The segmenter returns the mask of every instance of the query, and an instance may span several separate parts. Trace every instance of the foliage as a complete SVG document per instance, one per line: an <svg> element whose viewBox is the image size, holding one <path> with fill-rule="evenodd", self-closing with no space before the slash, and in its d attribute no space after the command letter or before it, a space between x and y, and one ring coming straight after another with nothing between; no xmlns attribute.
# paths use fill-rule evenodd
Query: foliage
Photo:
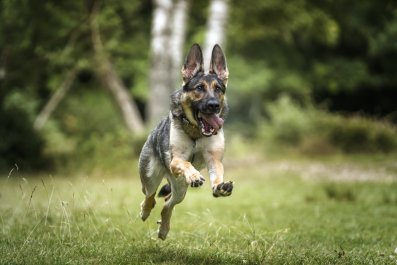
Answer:
<svg viewBox="0 0 397 265"><path fill-rule="evenodd" d="M78 80L72 85L72 89L88 89L92 84L96 66L92 62L92 49L88 18L91 1L31 1L20 0L16 1L1 1L0 6L0 16L2 20L0 27L0 86L0 106L2 110L1 149L0 170L9 171L15 163L24 163L23 168L28 167L43 168L43 163L36 162L44 160L46 154L53 157L80 145L79 141L88 134L103 129L99 126L95 127L93 123L99 124L102 114L100 109L89 113L90 117L74 125L80 127L72 129L73 118L51 121L47 128L40 134L31 128L34 120L53 92L58 89L70 67L78 69ZM151 16L149 2L135 2L113 1L109 3L103 3L99 19L102 27L102 35L106 50L111 54L111 59L128 88L142 101L145 97L147 62L148 51L142 47L148 47L149 39L150 23L145 23ZM107 121L115 121L110 127L109 134L117 134L112 129L119 130L120 124L117 113L112 112L112 117L107 117ZM7 107L16 96L21 99L13 109ZM84 106L83 102L76 102L76 106ZM130 19L139 14L140 19ZM64 112L70 112L71 108L65 108ZM94 98L98 93L92 93ZM78 111L84 111L80 107ZM92 146L86 150L95 148Z"/></svg>
<svg viewBox="0 0 397 265"><path fill-rule="evenodd" d="M169 236L165 242L156 239L157 219L160 214L163 201L159 200L149 219L144 223L139 219L139 204L143 198L137 172L115 176L69 175L65 177L39 175L35 177L27 176L15 171L9 178L0 179L1 202L0 207L0 264L9 264L213 264L395 264L397 257L395 252L397 228L395 224L397 209L396 182L386 182L376 176L370 182L357 182L353 181L335 182L317 173L314 182L308 173L316 162L300 162L296 170L290 160L244 164L232 162L226 169L228 179L236 180L236 187L231 197L220 199L213 198L208 183L198 189L190 189L184 201L176 207ZM339 171L349 171L350 178L362 176L360 172L351 171L351 164L321 164L332 178ZM361 160L358 165L362 172L367 172L368 163L372 169L384 170L372 159L368 162ZM394 160L388 159L389 166L393 166Z"/></svg>
<svg viewBox="0 0 397 265"><path fill-rule="evenodd" d="M0 105L0 138L2 139L0 142L0 171L9 171L13 168L20 168L24 170L34 170L48 168L48 165L42 153L44 144L44 139L32 129L32 113L31 109L35 106L35 102L19 92L15 92L8 95L4 100L4 104Z"/></svg>
<svg viewBox="0 0 397 265"><path fill-rule="evenodd" d="M284 96L279 98L276 102L267 106L269 117L269 121L261 126L260 135L266 139L266 144L279 143L295 148L304 152L317 154L335 152L341 151L347 153L356 153L393 152L397 151L397 128L388 122L376 120L356 115L347 117L330 113L310 106L303 107L295 103L288 96Z"/></svg>
<svg viewBox="0 0 397 265"><path fill-rule="evenodd" d="M387 123L388 122L376 121L362 117L356 117L344 118L340 116L329 117L325 116L324 118L328 118L327 122L323 122L323 127L328 127L329 133L328 137L329 137L331 144L334 144L339 147L344 151L349 153L354 152L366 152L370 153L377 152L386 152L396 151L397 145L397 130L395 126Z"/></svg>
<svg viewBox="0 0 397 265"><path fill-rule="evenodd" d="M233 1L231 19L229 27L228 50L233 51L228 59L236 57L244 63L233 62L231 74L231 87L236 80L232 78L254 80L250 77L258 74L257 80L262 74L264 78L255 84L238 80L234 90L245 91L245 100L237 104L239 109L248 102L270 102L282 94L287 94L303 103L308 99L313 99L315 103L326 103L331 110L346 110L350 112L362 111L368 114L380 116L395 112L396 100L397 96L395 90L396 78L390 62L396 58L397 52L394 39L397 22L397 6L395 1L387 1L380 4L374 1L361 3L300 0L298 1L257 1L257 3L248 5L241 1ZM249 107L255 109L254 113L266 114L259 104L255 103ZM267 74L263 74L265 67ZM269 72L271 77L269 82Z"/></svg>
<svg viewBox="0 0 397 265"><path fill-rule="evenodd" d="M358 112L378 118L387 117L392 123L397 121L396 107L397 103L395 65L397 58L397 4L393 0L364 2L296 0L281 1L271 0L263 1L255 0L248 4L243 1L231 0L226 49L230 74L228 97L231 108L228 124L229 128L244 128L244 135L254 136L257 127L275 132L277 141L297 144L305 150L317 150L313 146L319 145L321 150L350 152L395 151L394 127L354 115ZM126 138L117 112L103 113L99 106L105 102L103 94L95 92L103 85L95 83L95 68L88 17L93 4L100 3L98 21L105 50L120 77L137 102L140 112L144 116L148 91L150 27L153 10L152 1L132 1L2 0L0 5L0 106L2 127L0 131L0 170L7 171L16 163L23 163L22 167L43 169L47 166L63 164L64 160L56 161L60 157L71 159L78 153L83 157L93 157L100 144L109 143L109 152L117 137L121 137L126 147L133 143L142 143L141 136ZM78 76L71 89L90 92L92 104L86 104L87 97L73 98L74 103L63 104L41 133L35 132L30 128L39 112L58 88L71 68L77 69ZM187 31L186 49L194 42L204 43L209 1L191 1ZM278 103L272 104L282 95L288 95L297 105L280 112L280 118L272 110ZM336 111L342 111L352 117L348 119L330 114ZM313 106L326 106L331 112L314 110ZM47 157L54 157L55 161L47 161ZM270 117L273 122L263 125ZM129 153L136 154L137 147ZM101 136L109 140L101 142ZM361 145L359 139L367 143ZM314 117L312 122L307 116Z"/></svg>
<svg viewBox="0 0 397 265"><path fill-rule="evenodd" d="M118 172L129 170L131 161L137 157L143 145L144 140L143 136L138 135L132 136L124 129L120 118L116 110L104 91L94 87L88 88L84 90L77 90L73 91L54 115L55 119L48 124L43 133L47 141L45 151L48 155L53 157L56 168L66 171L81 171L89 173L100 171L108 172L109 171Z"/></svg>

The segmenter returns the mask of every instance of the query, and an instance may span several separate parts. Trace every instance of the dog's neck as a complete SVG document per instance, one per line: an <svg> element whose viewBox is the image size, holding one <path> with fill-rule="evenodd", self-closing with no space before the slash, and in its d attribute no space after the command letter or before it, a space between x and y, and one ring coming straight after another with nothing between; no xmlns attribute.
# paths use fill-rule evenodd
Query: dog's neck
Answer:
<svg viewBox="0 0 397 265"><path fill-rule="evenodd" d="M194 124L192 124L184 114L182 114L177 117L173 116L180 122L180 124L182 128L189 136L192 140L196 140L202 137L204 137L203 136L200 131L199 127Z"/></svg>
<svg viewBox="0 0 397 265"><path fill-rule="evenodd" d="M171 96L171 114L172 118L186 133L194 141L202 137L203 137L198 126L192 123L187 117L180 103L181 94L182 92L182 88L173 93Z"/></svg>

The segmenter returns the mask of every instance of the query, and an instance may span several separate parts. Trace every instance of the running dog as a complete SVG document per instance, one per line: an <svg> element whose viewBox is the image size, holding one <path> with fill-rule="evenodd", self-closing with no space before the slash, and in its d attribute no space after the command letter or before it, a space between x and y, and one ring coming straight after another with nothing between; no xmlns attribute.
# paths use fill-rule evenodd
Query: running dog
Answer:
<svg viewBox="0 0 397 265"><path fill-rule="evenodd" d="M226 63L226 59L222 50L218 44L213 47L209 72L204 74L203 57L201 49L197 43L191 47L181 71L183 82L182 87L171 95L170 114L163 119L151 133L144 145L139 158L139 169L142 188L145 198L141 204L141 210L140 215L143 221L147 219L156 202L154 197L163 177L169 182L160 189L159 196L165 196L165 203L161 213L161 219L158 234L158 238L165 240L170 228L170 220L174 206L183 200L189 186L196 187L203 185L205 179L198 170L207 167L209 173L213 197L222 197L231 195L233 188L233 181L224 182L223 177L224 171L222 162L224 150L224 135L222 126L228 110L225 93L229 74Z"/></svg>

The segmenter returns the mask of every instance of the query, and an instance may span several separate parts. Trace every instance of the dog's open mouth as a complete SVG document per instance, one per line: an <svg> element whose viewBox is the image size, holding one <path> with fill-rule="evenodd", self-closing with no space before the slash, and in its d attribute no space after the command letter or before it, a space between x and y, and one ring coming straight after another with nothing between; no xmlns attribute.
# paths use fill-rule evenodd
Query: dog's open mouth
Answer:
<svg viewBox="0 0 397 265"><path fill-rule="evenodd" d="M201 131L201 133L205 136L211 136L217 134L218 130L223 126L224 120L220 118L218 114L204 114L200 112L198 114L198 119Z"/></svg>

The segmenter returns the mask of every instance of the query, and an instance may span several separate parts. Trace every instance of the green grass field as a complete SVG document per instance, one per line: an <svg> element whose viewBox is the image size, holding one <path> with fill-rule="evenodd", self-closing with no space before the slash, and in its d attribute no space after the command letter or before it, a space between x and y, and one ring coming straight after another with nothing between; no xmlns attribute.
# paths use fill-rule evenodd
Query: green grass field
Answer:
<svg viewBox="0 0 397 265"><path fill-rule="evenodd" d="M27 176L16 170L0 179L0 264L237 264L397 264L397 161L391 158L385 159L359 158L346 161L342 158L327 161L315 160L267 160L260 158L236 158L228 160L226 156L226 179L235 181L235 190L230 198L212 198L208 181L199 189L190 188L183 203L176 206L171 224L171 230L166 241L158 240L156 233L162 202L159 198L156 207L147 221L143 223L139 218L139 205L142 198L139 179L134 164L130 165L132 171L117 175L97 175L52 176L46 175Z"/></svg>

